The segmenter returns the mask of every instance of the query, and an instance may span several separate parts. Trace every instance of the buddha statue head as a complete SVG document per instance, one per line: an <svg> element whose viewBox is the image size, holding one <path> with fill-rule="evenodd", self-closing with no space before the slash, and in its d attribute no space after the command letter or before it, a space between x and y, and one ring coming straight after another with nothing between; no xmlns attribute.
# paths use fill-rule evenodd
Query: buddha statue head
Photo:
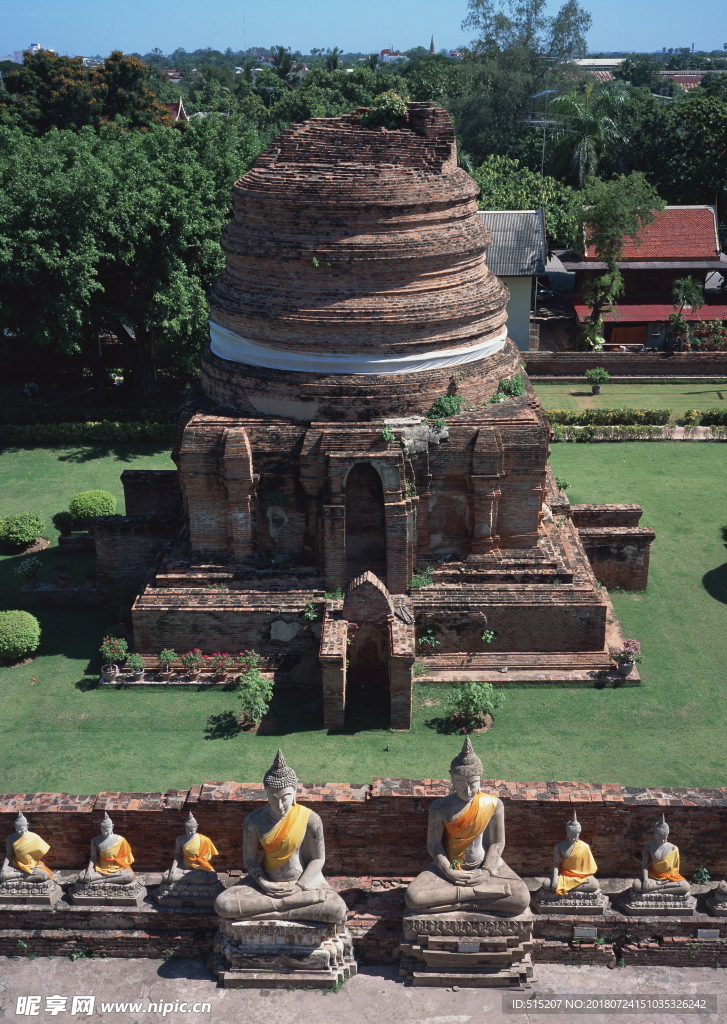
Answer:
<svg viewBox="0 0 727 1024"><path fill-rule="evenodd" d="M469 736L467 735L460 753L453 759L450 765L450 775L455 792L460 799L469 802L479 791L483 769L482 762L473 750Z"/></svg>
<svg viewBox="0 0 727 1024"><path fill-rule="evenodd" d="M660 844L666 842L668 838L670 830L663 813L662 814L661 819L656 822L654 826L654 832L655 840Z"/></svg>
<svg viewBox="0 0 727 1024"><path fill-rule="evenodd" d="M198 824L196 820L190 811L185 823L185 830L187 835L191 837L196 835L198 828Z"/></svg>
<svg viewBox="0 0 727 1024"><path fill-rule="evenodd" d="M265 774L263 782L268 803L274 817L281 818L289 811L295 801L298 779L293 769L287 766L282 751L278 749L274 762Z"/></svg>
<svg viewBox="0 0 727 1024"><path fill-rule="evenodd" d="M107 838L113 834L113 823L106 811L101 821L100 826L102 837Z"/></svg>
<svg viewBox="0 0 727 1024"><path fill-rule="evenodd" d="M17 834L22 835L26 833L29 827L28 822L21 810L14 821L14 827Z"/></svg>
<svg viewBox="0 0 727 1024"><path fill-rule="evenodd" d="M579 839L581 832L581 825L577 818L576 812L574 808L572 817L566 824L566 831L567 837L570 842L574 842Z"/></svg>

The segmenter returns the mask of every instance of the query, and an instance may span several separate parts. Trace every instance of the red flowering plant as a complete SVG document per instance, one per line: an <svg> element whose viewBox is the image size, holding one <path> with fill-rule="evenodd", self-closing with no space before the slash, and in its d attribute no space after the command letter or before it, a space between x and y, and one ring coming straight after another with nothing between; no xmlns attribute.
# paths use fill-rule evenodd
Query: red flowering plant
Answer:
<svg viewBox="0 0 727 1024"><path fill-rule="evenodd" d="M207 662L210 669L215 675L221 675L229 671L234 667L235 661L233 657L227 653L217 652L209 656L205 656L205 661Z"/></svg>
<svg viewBox="0 0 727 1024"><path fill-rule="evenodd" d="M203 663L204 659L200 649L192 649L181 657L181 661L182 665L187 672L195 672L199 671Z"/></svg>

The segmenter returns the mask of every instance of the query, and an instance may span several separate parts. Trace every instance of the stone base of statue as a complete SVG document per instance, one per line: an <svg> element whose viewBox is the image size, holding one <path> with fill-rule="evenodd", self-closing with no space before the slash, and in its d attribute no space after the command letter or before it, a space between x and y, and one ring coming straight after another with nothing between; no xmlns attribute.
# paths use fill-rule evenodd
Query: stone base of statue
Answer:
<svg viewBox="0 0 727 1024"><path fill-rule="evenodd" d="M234 921L222 919L215 940L213 957L210 964L223 987L252 988L329 988L337 986L356 974L351 935L345 924L275 920L260 920Z"/></svg>
<svg viewBox="0 0 727 1024"><path fill-rule="evenodd" d="M609 905L608 897L600 890L593 892L584 892L573 890L564 895L558 895L551 889L542 887L531 894L531 905L536 913L549 915L560 914L572 916L578 915L593 916L602 916Z"/></svg>
<svg viewBox="0 0 727 1024"><path fill-rule="evenodd" d="M110 881L98 881L89 883L78 881L71 884L68 889L68 894L71 904L87 906L128 906L141 907L148 891L136 877L132 882L126 885L115 884Z"/></svg>
<svg viewBox="0 0 727 1024"><path fill-rule="evenodd" d="M159 906L166 907L199 907L208 908L213 907L216 897L223 892L225 887L220 880L216 879L212 884L191 884L185 880L175 881L162 881L151 893L152 897Z"/></svg>
<svg viewBox="0 0 727 1024"><path fill-rule="evenodd" d="M656 891L637 891L630 887L618 896L618 909L627 916L693 916L697 905L697 899L690 894L675 894Z"/></svg>
<svg viewBox="0 0 727 1024"><path fill-rule="evenodd" d="M48 880L34 883L19 879L0 882L0 905L6 905L13 904L17 905L54 906L64 894L59 884L49 878Z"/></svg>
<svg viewBox="0 0 727 1024"><path fill-rule="evenodd" d="M711 914L718 917L727 917L727 892L723 892L718 889L715 889L709 893L706 902L706 906Z"/></svg>
<svg viewBox="0 0 727 1024"><path fill-rule="evenodd" d="M531 958L532 944L532 912L528 909L521 914L510 918L467 911L437 914L417 913L407 909L403 917L404 939L400 946L401 958L400 974L415 986L438 987L499 987L513 989L528 987L533 971Z"/></svg>

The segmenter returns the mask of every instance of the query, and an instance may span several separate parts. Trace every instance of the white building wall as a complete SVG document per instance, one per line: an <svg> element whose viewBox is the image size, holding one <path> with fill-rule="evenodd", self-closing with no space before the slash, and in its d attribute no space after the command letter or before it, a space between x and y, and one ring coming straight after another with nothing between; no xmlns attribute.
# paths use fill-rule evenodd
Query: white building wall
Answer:
<svg viewBox="0 0 727 1024"><path fill-rule="evenodd" d="M523 277L513 277L505 276L500 278L510 291L510 297L507 307L508 320L507 325L508 336L515 342L521 351L528 351L531 304L532 280L531 276Z"/></svg>

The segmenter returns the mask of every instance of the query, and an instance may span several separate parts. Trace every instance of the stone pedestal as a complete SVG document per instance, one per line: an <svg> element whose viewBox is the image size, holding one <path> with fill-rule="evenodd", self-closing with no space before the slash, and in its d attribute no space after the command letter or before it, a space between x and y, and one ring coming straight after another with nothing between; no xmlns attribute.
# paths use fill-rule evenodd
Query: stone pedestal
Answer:
<svg viewBox="0 0 727 1024"><path fill-rule="evenodd" d="M683 895L655 892L639 892L630 887L621 894L618 900L618 907L623 914L630 916L693 916L697 905L697 899L690 894Z"/></svg>
<svg viewBox="0 0 727 1024"><path fill-rule="evenodd" d="M531 895L531 906L536 913L550 915L554 914L598 916L603 915L609 904L608 898L602 891L592 892L581 892L572 890L565 895L558 895L551 889L541 888Z"/></svg>
<svg viewBox="0 0 727 1024"><path fill-rule="evenodd" d="M63 894L60 885L50 878L48 880L36 883L28 882L22 879L0 882L0 905L21 905L54 906Z"/></svg>
<svg viewBox="0 0 727 1024"><path fill-rule="evenodd" d="M400 947L402 955L400 973L415 986L438 987L499 987L513 989L528 987L533 971L530 953L532 949L532 912L528 909L523 914L508 918L472 912L436 914L417 914L407 910L403 919L404 939Z"/></svg>
<svg viewBox="0 0 727 1024"><path fill-rule="evenodd" d="M251 988L330 988L341 984L356 974L357 969L353 954L351 934L345 925L311 922L266 920L235 921L221 920L215 940L213 957L210 965L224 987Z"/></svg>
<svg viewBox="0 0 727 1024"><path fill-rule="evenodd" d="M143 903L147 893L145 886L136 878L128 885L115 884L110 881L85 883L78 881L74 882L68 889L68 894L71 904L87 906L127 906L140 907Z"/></svg>
<svg viewBox="0 0 727 1024"><path fill-rule="evenodd" d="M152 897L158 905L164 907L189 908L193 907L212 908L217 896L224 891L224 886L219 879L215 879L213 884L191 884L183 880L170 882L164 881L151 892Z"/></svg>
<svg viewBox="0 0 727 1024"><path fill-rule="evenodd" d="M714 889L709 894L706 901L706 905L710 913L717 917L723 917L727 918L727 893L722 892L718 889Z"/></svg>

